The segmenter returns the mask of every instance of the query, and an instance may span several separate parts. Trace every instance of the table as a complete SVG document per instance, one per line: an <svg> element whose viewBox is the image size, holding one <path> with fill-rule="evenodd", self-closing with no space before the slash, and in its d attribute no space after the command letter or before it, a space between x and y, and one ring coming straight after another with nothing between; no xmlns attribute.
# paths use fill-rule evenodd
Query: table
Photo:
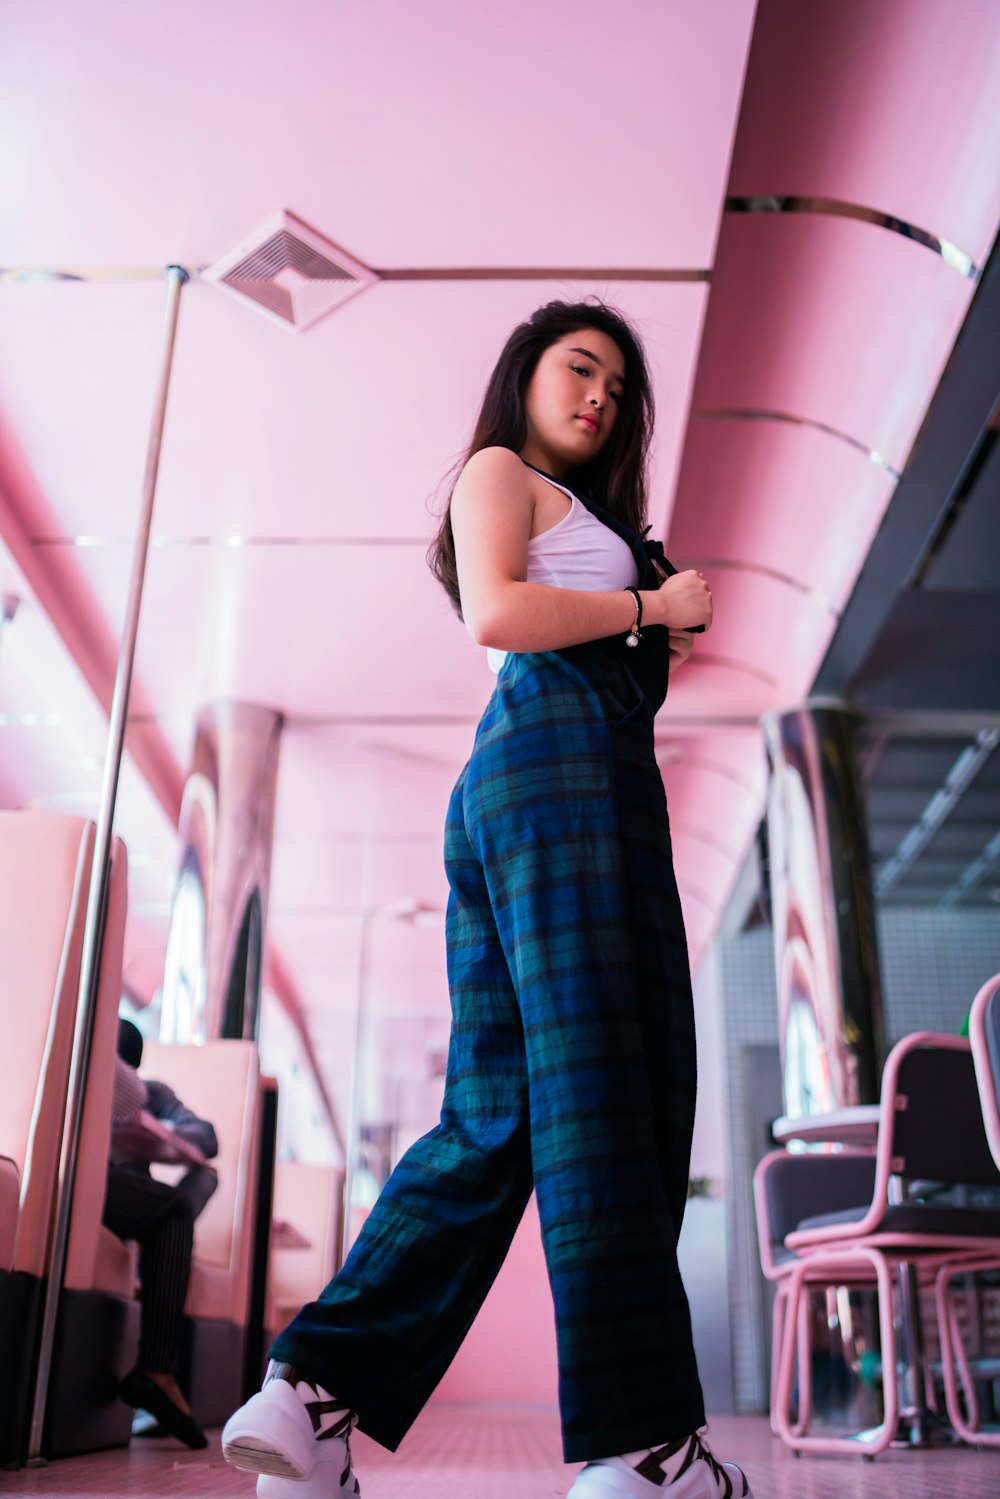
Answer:
<svg viewBox="0 0 1000 1499"><path fill-rule="evenodd" d="M793 1117L783 1116L774 1121L771 1134L777 1143L782 1144L797 1140L807 1143L834 1143L875 1149L877 1140L880 1105L872 1104L845 1107L822 1114Z"/></svg>

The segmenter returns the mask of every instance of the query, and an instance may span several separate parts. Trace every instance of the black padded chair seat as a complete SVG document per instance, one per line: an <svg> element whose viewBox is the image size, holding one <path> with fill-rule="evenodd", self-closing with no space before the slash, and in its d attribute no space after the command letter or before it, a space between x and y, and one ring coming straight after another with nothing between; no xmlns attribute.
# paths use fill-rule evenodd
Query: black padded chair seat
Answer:
<svg viewBox="0 0 1000 1499"><path fill-rule="evenodd" d="M904 1204L887 1208L873 1232L881 1234L929 1234L945 1237L1000 1237L1000 1209L985 1208ZM868 1210L867 1204L865 1208L816 1215L798 1223L796 1233L830 1226L848 1225L864 1218Z"/></svg>

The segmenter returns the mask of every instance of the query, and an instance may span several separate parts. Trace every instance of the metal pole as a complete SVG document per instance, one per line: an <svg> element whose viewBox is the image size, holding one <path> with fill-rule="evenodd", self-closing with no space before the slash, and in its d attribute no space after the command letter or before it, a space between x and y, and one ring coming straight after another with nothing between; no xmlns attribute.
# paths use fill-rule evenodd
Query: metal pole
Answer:
<svg viewBox="0 0 1000 1499"><path fill-rule="evenodd" d="M109 732L84 931L76 1020L69 1076L67 1107L60 1156L54 1223L49 1255L28 1448L28 1463L40 1462L53 1349L68 1240L71 1209L98 983L104 920L107 899L113 820L124 740L131 681L180 300L180 291L190 274L181 266L166 267L168 287L164 338L144 474L142 504L134 549L123 631L109 720Z"/></svg>
<svg viewBox="0 0 1000 1499"><path fill-rule="evenodd" d="M372 848L371 831L368 827L364 840L361 882L362 907L359 950L355 1037L348 1133L345 1152L344 1205L342 1222L339 1265L344 1263L351 1247L350 1237L352 1196L355 1182L360 1141L361 1110L363 1106L361 1065L365 1031L370 959L370 926L375 914L371 906L372 884Z"/></svg>

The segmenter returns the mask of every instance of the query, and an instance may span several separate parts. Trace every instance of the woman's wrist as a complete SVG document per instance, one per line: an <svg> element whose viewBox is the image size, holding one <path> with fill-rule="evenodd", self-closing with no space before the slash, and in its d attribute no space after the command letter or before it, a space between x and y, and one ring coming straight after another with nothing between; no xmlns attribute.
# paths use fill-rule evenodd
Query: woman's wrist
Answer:
<svg viewBox="0 0 1000 1499"><path fill-rule="evenodd" d="M640 590L639 595L642 603L643 617L647 624L667 624L667 620L662 617L665 601L658 590Z"/></svg>

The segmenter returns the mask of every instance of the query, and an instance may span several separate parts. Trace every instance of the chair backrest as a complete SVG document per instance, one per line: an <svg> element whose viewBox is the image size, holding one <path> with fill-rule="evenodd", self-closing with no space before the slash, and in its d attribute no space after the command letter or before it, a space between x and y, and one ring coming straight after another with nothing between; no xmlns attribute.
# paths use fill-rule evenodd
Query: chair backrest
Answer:
<svg viewBox="0 0 1000 1499"><path fill-rule="evenodd" d="M777 1279L798 1258L784 1247L784 1240L803 1220L817 1215L857 1208L860 1215L872 1202L875 1179L875 1158L873 1154L847 1151L827 1152L777 1150L762 1158L754 1173L754 1190L761 1268L769 1280Z"/></svg>
<svg viewBox="0 0 1000 1499"><path fill-rule="evenodd" d="M259 1062L256 1044L241 1040L213 1040L200 1045L170 1045L148 1042L144 1048L141 1075L167 1083L187 1107L213 1124L219 1143L218 1157L211 1163L218 1173L218 1187L195 1223L195 1257L203 1263L226 1271L232 1280L233 1303L240 1314L234 1320L245 1320L245 1305L249 1292L258 1174L259 1089Z"/></svg>
<svg viewBox="0 0 1000 1499"><path fill-rule="evenodd" d="M974 1000L969 1020L969 1034L986 1136L995 1162L1000 1169L1000 973L982 986Z"/></svg>
<svg viewBox="0 0 1000 1499"><path fill-rule="evenodd" d="M1000 1174L987 1141L970 1043L962 1038L923 1031L904 1038L891 1050L883 1078L879 1140L880 1177L886 1173L906 1179L927 1179L946 1184L1000 1185Z"/></svg>

